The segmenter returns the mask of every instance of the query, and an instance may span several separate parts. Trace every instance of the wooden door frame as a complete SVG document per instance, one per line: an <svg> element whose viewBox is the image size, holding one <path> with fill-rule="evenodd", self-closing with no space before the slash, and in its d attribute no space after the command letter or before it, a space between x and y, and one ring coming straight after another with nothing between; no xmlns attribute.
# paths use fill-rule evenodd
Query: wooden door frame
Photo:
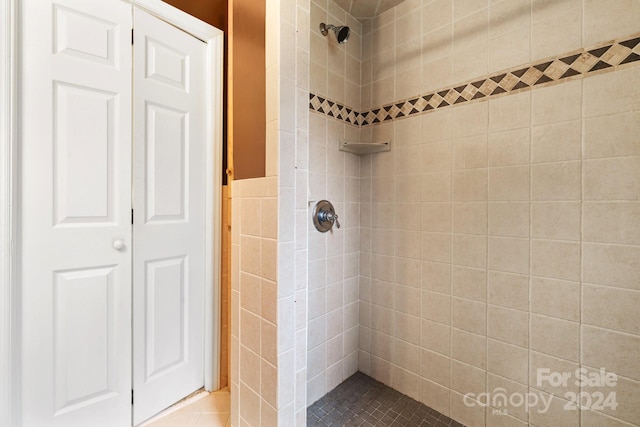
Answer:
<svg viewBox="0 0 640 427"><path fill-rule="evenodd" d="M18 83L20 42L18 28L19 0L0 0L0 117L0 236L1 240L0 259L0 378L4 378L0 385L0 427L6 427L20 425L21 394L20 381L20 346L21 332L19 328L20 310L20 286L18 249L19 245L18 226L20 199L18 160L19 150L18 119L18 104L20 97ZM203 41L206 45L207 81L206 180L206 231L207 235L205 253L206 264L204 362L204 388L209 391L218 389L220 378L220 306L213 301L220 301L221 235L222 147L222 126L223 32L159 0L121 0L157 17Z"/></svg>

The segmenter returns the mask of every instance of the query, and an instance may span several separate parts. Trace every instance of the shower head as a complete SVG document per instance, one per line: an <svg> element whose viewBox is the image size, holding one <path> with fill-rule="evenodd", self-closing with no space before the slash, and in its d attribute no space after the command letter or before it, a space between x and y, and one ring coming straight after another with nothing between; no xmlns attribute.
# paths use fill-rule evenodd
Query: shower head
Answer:
<svg viewBox="0 0 640 427"><path fill-rule="evenodd" d="M319 27L321 32L323 36L327 36L328 32L330 29L334 31L337 40L339 44L345 43L348 39L350 35L350 28L347 26L336 26L329 24L321 23Z"/></svg>

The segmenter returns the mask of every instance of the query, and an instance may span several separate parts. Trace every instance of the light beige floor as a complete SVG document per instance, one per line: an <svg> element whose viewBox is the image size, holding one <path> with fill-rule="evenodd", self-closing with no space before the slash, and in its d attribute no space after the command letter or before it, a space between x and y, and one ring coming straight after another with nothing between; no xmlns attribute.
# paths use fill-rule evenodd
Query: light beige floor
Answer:
<svg viewBox="0 0 640 427"><path fill-rule="evenodd" d="M230 397L228 388L216 392L210 393L204 392L176 405L155 417L143 425L145 427L230 427Z"/></svg>

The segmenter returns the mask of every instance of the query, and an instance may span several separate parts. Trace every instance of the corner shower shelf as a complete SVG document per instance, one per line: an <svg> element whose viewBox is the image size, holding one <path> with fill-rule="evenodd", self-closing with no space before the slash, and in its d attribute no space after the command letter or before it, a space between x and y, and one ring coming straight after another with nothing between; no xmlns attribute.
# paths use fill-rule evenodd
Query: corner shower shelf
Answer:
<svg viewBox="0 0 640 427"><path fill-rule="evenodd" d="M379 142L351 142L340 139L339 150L352 153L359 155L364 155L374 153L390 151L391 147L390 145L391 141Z"/></svg>

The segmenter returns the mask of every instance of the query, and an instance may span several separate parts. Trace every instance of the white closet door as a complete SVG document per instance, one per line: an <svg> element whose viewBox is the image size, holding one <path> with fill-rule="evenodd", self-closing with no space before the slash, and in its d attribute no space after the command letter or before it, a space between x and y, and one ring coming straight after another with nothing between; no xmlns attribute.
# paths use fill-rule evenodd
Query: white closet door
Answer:
<svg viewBox="0 0 640 427"><path fill-rule="evenodd" d="M205 261L204 256L205 246L205 152L206 116L205 81L206 45L199 40L134 7L134 228L133 282L134 286L134 425L145 420L203 386Z"/></svg>
<svg viewBox="0 0 640 427"><path fill-rule="evenodd" d="M131 43L131 6L116 0L21 0L20 29L22 43L20 89L21 250L22 416L24 426L128 426L131 421Z"/></svg>

